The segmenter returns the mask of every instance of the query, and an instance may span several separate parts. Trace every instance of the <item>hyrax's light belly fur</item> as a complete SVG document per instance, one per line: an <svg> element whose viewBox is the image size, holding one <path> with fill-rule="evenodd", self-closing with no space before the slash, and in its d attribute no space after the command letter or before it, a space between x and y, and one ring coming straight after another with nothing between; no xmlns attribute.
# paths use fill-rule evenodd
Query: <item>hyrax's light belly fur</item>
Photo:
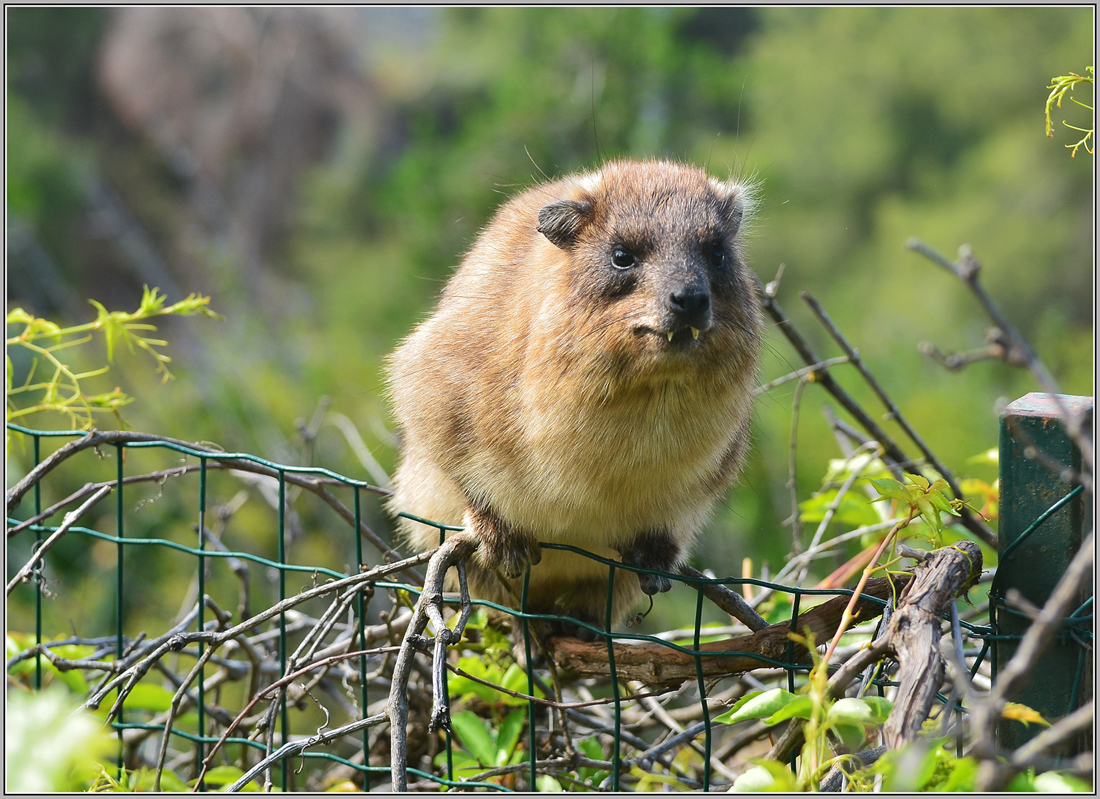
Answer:
<svg viewBox="0 0 1100 799"><path fill-rule="evenodd" d="M539 549L534 542L567 544L650 570L675 570L718 497L736 477L746 450L761 323L755 285L742 259L741 236L751 199L745 185L714 180L694 168L662 162L615 162L593 173L536 187L509 201L484 231L448 285L437 308L392 355L389 377L396 414L404 439L391 509L473 529L482 541L470 574L474 595L515 606L524 567L532 562L528 604L534 612L566 613L591 624L605 624L607 567L566 552ZM667 580L617 570L613 622L622 617L641 595L668 589ZM416 548L438 545L438 530L403 518L402 531Z"/></svg>

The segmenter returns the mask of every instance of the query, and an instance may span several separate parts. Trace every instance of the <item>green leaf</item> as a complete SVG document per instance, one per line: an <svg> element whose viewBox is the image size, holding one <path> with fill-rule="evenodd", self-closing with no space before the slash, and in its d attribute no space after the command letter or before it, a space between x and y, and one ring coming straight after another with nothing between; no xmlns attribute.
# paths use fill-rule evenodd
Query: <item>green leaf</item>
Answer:
<svg viewBox="0 0 1100 799"><path fill-rule="evenodd" d="M812 717L814 707L812 697L801 695L795 697L776 712L764 721L771 727L781 722L795 717L807 719Z"/></svg>
<svg viewBox="0 0 1100 799"><path fill-rule="evenodd" d="M596 736L591 736L578 741L578 747L584 755L593 760L602 761L606 759L603 748ZM607 771L588 766L581 766L577 772L581 779L594 786L598 786L607 775Z"/></svg>
<svg viewBox="0 0 1100 799"><path fill-rule="evenodd" d="M933 529L937 534L942 532L943 526L938 510L925 496L921 496L916 499L915 504L921 517L929 527Z"/></svg>
<svg viewBox="0 0 1100 799"><path fill-rule="evenodd" d="M498 703L507 697L493 687L469 679L460 675L448 674L448 681L449 691L452 697L460 698L471 695L476 696L490 703ZM458 668L473 676L498 685L502 684L504 680L504 671L496 664L477 657L465 657L459 659Z"/></svg>
<svg viewBox="0 0 1100 799"><path fill-rule="evenodd" d="M55 323L43 318L35 317L20 308L14 308L6 317L7 324L25 324L27 328L15 338L23 340L33 340L44 335L52 337L55 341L59 341L62 335L62 329Z"/></svg>
<svg viewBox="0 0 1100 799"><path fill-rule="evenodd" d="M483 765L492 766L496 765L496 754L497 750L495 738L488 729L485 721L471 711L463 711L453 714L451 719L452 727L458 736L462 745Z"/></svg>
<svg viewBox="0 0 1100 799"><path fill-rule="evenodd" d="M1041 792L1056 793L1092 793L1092 786L1087 782L1069 774L1064 774L1057 772L1046 772L1035 777L1033 782L1034 790Z"/></svg>
<svg viewBox="0 0 1100 799"><path fill-rule="evenodd" d="M1030 770L1020 773L1013 777L1005 790L1010 793L1031 792L1038 792L1035 783L1034 775L1033 771Z"/></svg>
<svg viewBox="0 0 1100 799"><path fill-rule="evenodd" d="M325 789L325 793L336 792L358 793L363 791L351 779L346 779L331 785ZM444 788L447 786L439 786Z"/></svg>
<svg viewBox="0 0 1100 799"><path fill-rule="evenodd" d="M893 708L893 701L884 697L872 696L864 696L861 701L871 707L874 724L884 724Z"/></svg>
<svg viewBox="0 0 1100 799"><path fill-rule="evenodd" d="M875 765L873 771L883 775L883 790L893 792L916 792L926 788L935 775L942 761L953 762L955 758L943 749L939 741L919 739L908 744L901 749L888 752Z"/></svg>
<svg viewBox="0 0 1100 799"><path fill-rule="evenodd" d="M6 660L8 660L34 645L34 637L16 633L8 633L5 638ZM34 672L35 667L33 658L17 663L9 669L9 674L23 676Z"/></svg>
<svg viewBox="0 0 1100 799"><path fill-rule="evenodd" d="M767 602L768 608L759 608L763 613L765 619L769 624L773 624L790 619L793 606L792 603L787 595L773 595L773 601Z"/></svg>
<svg viewBox="0 0 1100 799"><path fill-rule="evenodd" d="M530 688L526 672L513 662L504 673L502 680L499 684L506 689L519 693L527 694ZM504 701L510 704L525 703L529 700L498 694L498 701ZM535 697L543 698L541 692L535 685Z"/></svg>
<svg viewBox="0 0 1100 799"><path fill-rule="evenodd" d="M35 318L20 307L17 307L8 312L6 319L6 324L33 324Z"/></svg>
<svg viewBox="0 0 1100 799"><path fill-rule="evenodd" d="M830 707L827 713L827 719L832 722L858 724L876 724L875 711L868 702L860 698L846 697L838 700Z"/></svg>
<svg viewBox="0 0 1100 799"><path fill-rule="evenodd" d="M999 448L993 447L975 456L968 458L966 462L969 464L980 464L997 465L999 462Z"/></svg>
<svg viewBox="0 0 1100 799"><path fill-rule="evenodd" d="M166 297L158 294L159 289L154 287L151 291L147 285L143 285L143 297L139 308L135 316L142 317L157 315L163 308Z"/></svg>
<svg viewBox="0 0 1100 799"><path fill-rule="evenodd" d="M113 362L113 352L118 337L127 335L126 331L117 321L114 315L101 304L95 300L89 299L89 303L97 309L97 318L96 322L104 332L106 341L108 361Z"/></svg>
<svg viewBox="0 0 1100 799"><path fill-rule="evenodd" d="M950 769L944 781L933 786L937 791L948 792L973 792L979 764L972 758L967 757L960 759L955 759L953 763L949 764Z"/></svg>
<svg viewBox="0 0 1100 799"><path fill-rule="evenodd" d="M851 751L857 751L862 747L867 737L866 732L866 728L863 724L853 723L843 721L832 724L831 729L833 733L837 736L844 747Z"/></svg>
<svg viewBox="0 0 1100 799"><path fill-rule="evenodd" d="M211 768L204 777L204 783L209 787L229 786L244 775L243 770L235 766L227 765L222 765ZM252 781L242 790L250 792L258 791L259 787ZM193 787L197 784L197 780L191 780L188 784Z"/></svg>
<svg viewBox="0 0 1100 799"><path fill-rule="evenodd" d="M462 776L461 771L468 775L480 772L485 770L485 766L479 763L472 755L460 748L452 748L452 760L453 771L456 776ZM433 762L435 766L445 768L447 761L447 753L445 750L438 753ZM446 786L441 786L441 789L446 790Z"/></svg>
<svg viewBox="0 0 1100 799"><path fill-rule="evenodd" d="M174 693L161 686L152 684L138 683L125 698L125 708L130 709L146 710L154 712L164 712L170 709Z"/></svg>
<svg viewBox="0 0 1100 799"><path fill-rule="evenodd" d="M44 671L52 671L60 681L64 683L73 693L79 695L88 692L88 684L83 672L78 669L73 669L66 671L61 671L43 658ZM33 664L33 659L29 663Z"/></svg>
<svg viewBox="0 0 1100 799"><path fill-rule="evenodd" d="M756 766L746 772L736 779L729 792L778 792L793 793L797 791L797 781L793 773L788 766L772 761L760 759L755 759Z"/></svg>
<svg viewBox="0 0 1100 799"><path fill-rule="evenodd" d="M499 727L496 743L497 751L497 766L505 765L515 749L526 722L527 716L527 708L520 708L509 713Z"/></svg>
<svg viewBox="0 0 1100 799"><path fill-rule="evenodd" d="M731 792L763 792L772 790L775 779L768 769L760 764L746 771L736 779L731 788Z"/></svg>
<svg viewBox="0 0 1100 799"><path fill-rule="evenodd" d="M717 717L714 721L731 724L750 719L765 718L771 716L796 698L796 695L784 689L777 688L768 690L749 693L743 697L728 711Z"/></svg>
<svg viewBox="0 0 1100 799"><path fill-rule="evenodd" d="M536 779L536 790L539 792L556 792L560 793L564 790L559 782L550 775L539 775Z"/></svg>
<svg viewBox="0 0 1100 799"><path fill-rule="evenodd" d="M82 789L80 783L93 778L100 770L99 759L109 757L113 747L117 752L117 744L99 719L86 712L76 709L76 699L63 690L47 690L31 692L16 690L8 692L5 716L5 790L14 793L69 792Z"/></svg>
<svg viewBox="0 0 1100 799"><path fill-rule="evenodd" d="M929 481L924 477L922 475L906 473L905 477L909 479L912 483L920 487L921 489L926 490L930 487Z"/></svg>
<svg viewBox="0 0 1100 799"><path fill-rule="evenodd" d="M881 520L865 499L858 494L849 491L840 499L833 517L836 522L857 527L873 525ZM823 521L829 509L835 502L838 491L832 490L814 496L799 504L801 521L809 523Z"/></svg>
<svg viewBox="0 0 1100 799"><path fill-rule="evenodd" d="M951 502L941 491L935 490L927 494L928 500L940 511L948 513L956 516L960 515Z"/></svg>
<svg viewBox="0 0 1100 799"><path fill-rule="evenodd" d="M129 773L126 780L129 791L134 792L147 792L152 791L156 778L156 770L148 767L142 767L137 770ZM162 772L161 781L161 790L167 792L188 792L188 785L178 775L166 769Z"/></svg>
<svg viewBox="0 0 1100 799"><path fill-rule="evenodd" d="M70 644L66 645L52 647L52 651L60 657L72 660L77 660L89 657L95 652L95 648L91 646Z"/></svg>
<svg viewBox="0 0 1100 799"><path fill-rule="evenodd" d="M880 497L874 501L890 498L899 500L908 504L911 499L910 494L900 482L889 478L883 478L881 479L871 479L870 481L879 493Z"/></svg>

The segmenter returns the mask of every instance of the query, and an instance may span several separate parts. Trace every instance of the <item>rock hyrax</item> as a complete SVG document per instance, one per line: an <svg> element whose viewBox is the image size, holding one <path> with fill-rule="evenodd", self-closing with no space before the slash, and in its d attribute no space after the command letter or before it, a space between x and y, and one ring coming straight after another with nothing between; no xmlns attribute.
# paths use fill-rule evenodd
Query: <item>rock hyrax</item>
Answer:
<svg viewBox="0 0 1100 799"><path fill-rule="evenodd" d="M392 354L387 375L403 442L390 509L475 531L481 543L468 572L473 595L518 608L523 571L530 564L528 611L568 615L600 627L605 624L608 567L573 553L540 548L538 542L572 545L633 566L675 572L718 497L733 483L746 453L762 323L756 284L743 259L742 234L754 203L749 185L714 179L694 167L662 161L616 161L592 172L533 187L506 203L480 235L446 287L436 309ZM612 624L618 621L645 595L670 590L668 578L616 569ZM420 551L439 545L439 530L402 518L402 534Z"/></svg>

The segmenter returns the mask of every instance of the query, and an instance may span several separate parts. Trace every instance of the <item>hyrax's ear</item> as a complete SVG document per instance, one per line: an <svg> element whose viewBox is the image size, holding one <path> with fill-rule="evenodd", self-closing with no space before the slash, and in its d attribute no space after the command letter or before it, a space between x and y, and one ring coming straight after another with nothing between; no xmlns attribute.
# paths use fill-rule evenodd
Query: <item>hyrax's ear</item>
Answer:
<svg viewBox="0 0 1100 799"><path fill-rule="evenodd" d="M592 204L584 201L561 200L544 206L539 212L538 219L539 223L538 230L552 243L561 248L566 249L572 246L580 232L589 220L592 210Z"/></svg>
<svg viewBox="0 0 1100 799"><path fill-rule="evenodd" d="M719 190L720 204L720 213L726 221L730 235L735 235L746 220L750 218L755 207L755 199L752 186L733 181L723 182L715 182L715 187Z"/></svg>

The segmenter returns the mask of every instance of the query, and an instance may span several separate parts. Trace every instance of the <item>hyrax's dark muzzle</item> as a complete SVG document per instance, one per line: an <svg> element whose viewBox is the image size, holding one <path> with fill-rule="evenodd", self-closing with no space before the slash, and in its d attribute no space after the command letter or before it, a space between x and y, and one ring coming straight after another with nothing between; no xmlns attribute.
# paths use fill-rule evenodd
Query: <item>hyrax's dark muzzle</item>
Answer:
<svg viewBox="0 0 1100 799"><path fill-rule="evenodd" d="M710 298L709 291L704 287L693 287L686 286L671 290L668 299L668 307L677 323L683 325L703 329L709 327L710 317Z"/></svg>
<svg viewBox="0 0 1100 799"><path fill-rule="evenodd" d="M706 274L698 269L670 276L664 283L661 293L664 299L664 319L668 332L690 329L694 335L709 328L712 322L712 308L710 287Z"/></svg>

